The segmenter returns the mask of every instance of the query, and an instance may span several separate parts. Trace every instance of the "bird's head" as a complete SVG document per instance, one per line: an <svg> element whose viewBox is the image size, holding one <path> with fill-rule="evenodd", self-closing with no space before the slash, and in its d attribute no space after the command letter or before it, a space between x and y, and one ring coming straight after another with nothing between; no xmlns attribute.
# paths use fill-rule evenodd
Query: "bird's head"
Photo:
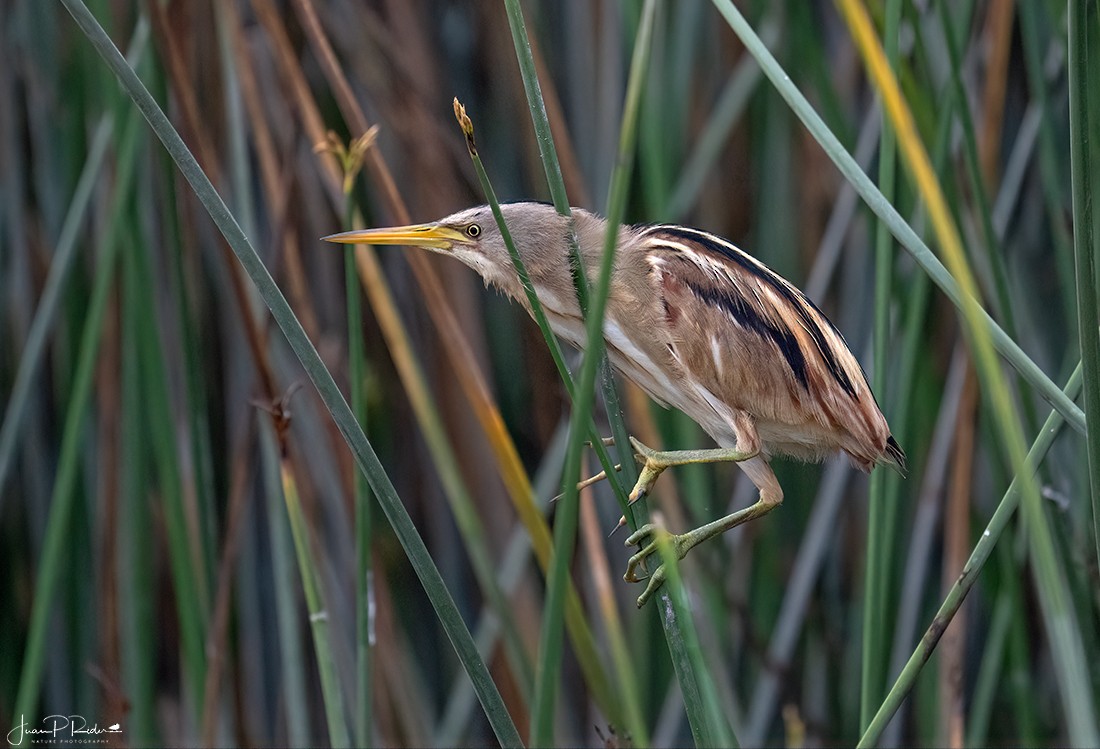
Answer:
<svg viewBox="0 0 1100 749"><path fill-rule="evenodd" d="M480 274L486 280L510 290L516 277L506 245L489 206L480 206L461 211L431 223L385 228L358 230L323 237L325 241L347 244L393 245L419 247L460 260ZM525 202L501 205L501 211L518 250L526 265L546 266L556 258L565 258L567 220L559 215L552 206L539 203Z"/></svg>

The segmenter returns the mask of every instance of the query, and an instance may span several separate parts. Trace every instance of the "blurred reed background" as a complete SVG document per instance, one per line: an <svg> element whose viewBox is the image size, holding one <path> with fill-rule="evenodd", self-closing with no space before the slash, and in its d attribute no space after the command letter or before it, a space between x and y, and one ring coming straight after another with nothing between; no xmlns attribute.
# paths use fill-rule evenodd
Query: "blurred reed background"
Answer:
<svg viewBox="0 0 1100 749"><path fill-rule="evenodd" d="M639 588L622 582L625 534L605 538L621 512L606 484L583 493L572 583L564 650L539 653L554 497L559 491L570 403L535 325L458 263L387 247L359 264L367 290L349 333L348 290L360 290L348 255L317 238L348 227L429 220L485 200L450 107L456 95L474 119L481 156L501 200L550 198L504 2L429 0L89 0L88 5L169 116L266 265L343 393L355 392L365 431L484 657L502 709L481 706L439 616L439 590L427 596L399 539L365 490L334 420L213 221L61 2L9 0L0 5L0 540L0 726L62 713L123 727L111 746L492 745L532 734L536 678L553 660L562 667L551 733L556 745L677 746L690 742L810 746L868 741L883 745L1086 744L1097 739L1100 587L1088 464L1081 409L1048 421L1036 495L1006 492L1015 474L990 373L973 365L962 316L873 214L781 95L797 87L894 207L938 253L945 236L895 146L915 145L884 122L849 12L819 1L737 3L790 79L767 80L727 2L525 1L522 8L570 202L602 212L608 200L631 57L643 12L654 12L627 221L681 221L726 236L803 288L836 323L865 367L910 464L909 477L859 475L839 459L820 467L775 461L787 502L776 512L698 549L682 563L676 661L661 630L662 601L635 610ZM1060 389L1082 359L1079 313L1096 331L1092 217L1080 199L1098 185L1087 165L1096 148L1100 18L1095 1L867 2L959 231L986 310ZM649 502L679 532L756 498L734 466L674 468ZM708 446L694 423L619 383L629 430L654 447ZM1051 409L1013 362L1008 414L1030 446ZM379 125L346 199L333 143L357 138ZM944 634L940 603L960 600L962 566L979 543L981 575ZM892 699L898 715L864 734L881 703ZM1084 381L1096 394L1096 349L1085 346ZM894 681L915 650L908 700ZM1009 515L1022 501L1029 523Z"/></svg>

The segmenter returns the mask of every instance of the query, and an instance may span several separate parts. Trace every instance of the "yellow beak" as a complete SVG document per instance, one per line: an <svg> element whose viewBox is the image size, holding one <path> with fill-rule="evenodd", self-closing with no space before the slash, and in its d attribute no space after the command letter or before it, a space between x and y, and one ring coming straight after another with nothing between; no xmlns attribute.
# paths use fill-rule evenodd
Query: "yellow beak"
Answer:
<svg viewBox="0 0 1100 749"><path fill-rule="evenodd" d="M398 227L370 229L345 232L323 237L324 241L347 244L396 245L421 247L439 249L448 249L456 243L463 243L469 241L466 235L460 231L438 224L433 223Z"/></svg>

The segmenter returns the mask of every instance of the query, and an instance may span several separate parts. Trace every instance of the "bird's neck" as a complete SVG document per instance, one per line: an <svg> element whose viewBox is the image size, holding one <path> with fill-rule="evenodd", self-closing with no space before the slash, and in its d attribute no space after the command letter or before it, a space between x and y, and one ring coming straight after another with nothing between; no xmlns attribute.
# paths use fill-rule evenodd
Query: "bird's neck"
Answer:
<svg viewBox="0 0 1100 749"><path fill-rule="evenodd" d="M569 219L555 215L552 220L555 225L536 235L539 239L531 239L518 245L526 270L546 309L570 316L579 316L572 260L571 233L575 237L588 283L593 285L598 277L602 249L606 236L607 221L583 209L573 208L571 232ZM516 300L530 313L530 303L517 275L510 272L506 277L493 278L489 281Z"/></svg>

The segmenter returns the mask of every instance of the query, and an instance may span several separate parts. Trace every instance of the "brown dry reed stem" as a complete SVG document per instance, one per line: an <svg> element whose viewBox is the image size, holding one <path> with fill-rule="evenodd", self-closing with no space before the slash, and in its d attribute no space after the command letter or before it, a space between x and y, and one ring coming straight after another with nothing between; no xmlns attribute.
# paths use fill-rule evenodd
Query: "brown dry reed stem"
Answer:
<svg viewBox="0 0 1100 749"><path fill-rule="evenodd" d="M992 0L987 8L985 38L990 50L987 61L982 103L982 131L978 143L981 169L986 189L992 189L997 183L1004 116L1004 112L1014 19L1014 0Z"/></svg>
<svg viewBox="0 0 1100 749"><path fill-rule="evenodd" d="M98 580L99 602L98 613L103 625L100 636L102 682L105 696L105 708L110 715L121 715L127 706L121 690L121 647L116 633L120 631L118 554L108 552L102 555L102 566ZM104 419L99 422L99 443L102 447L99 490L102 501L97 513L100 517L99 542L104 550L114 550L113 535L117 531L121 493L120 468L121 425L119 419ZM97 403L100 413L117 414L121 412L121 392L122 384L120 296L116 290L107 303L104 328L101 334L96 390Z"/></svg>
<svg viewBox="0 0 1100 749"><path fill-rule="evenodd" d="M213 158L209 135L200 114L194 89L188 77L185 65L174 42L174 37L161 3L157 0L148 0L153 22L154 35L167 57L167 66L173 89L181 103L186 131L192 135L196 159L216 186L222 183L219 162ZM246 338L266 399L275 400L278 392L275 375L270 362L262 326L253 313L249 301L250 297L244 275L227 242L220 236L217 241L224 268L232 286L240 318L245 328Z"/></svg>
<svg viewBox="0 0 1100 749"><path fill-rule="evenodd" d="M970 534L970 501L974 462L976 422L978 414L978 383L972 364L968 359L961 400L956 413L952 471L943 524L945 534L942 573L942 593L947 596L956 578L956 570L962 569L969 554ZM936 738L944 747L962 749L965 733L964 697L966 633L966 606L965 601L959 608L944 634L940 647L940 668L939 673L941 734Z"/></svg>
<svg viewBox="0 0 1100 749"><path fill-rule="evenodd" d="M203 743L209 747L215 746L223 662L228 649L228 629L234 569L242 541L243 521L249 502L248 481L251 464L245 457L255 440L255 419L248 418L248 428L242 431L240 441L233 453L239 457L231 463L233 467L228 496L229 508L222 553L217 572L214 605L211 624L208 630L205 650L207 665L202 712L202 731Z"/></svg>
<svg viewBox="0 0 1100 749"><path fill-rule="evenodd" d="M243 269L238 263L227 241L219 234L216 239L222 263L231 285L239 316L258 376L263 400L274 404L280 397L278 382L268 351L266 325L257 318L253 311L250 294ZM172 81L173 89L180 98L187 128L192 134L198 147L197 160L211 176L211 183L218 184L222 182L219 163L211 155L208 130L199 112L196 95L166 19L156 15L164 13L159 3L153 0L154 16L153 28L155 36L167 52L169 60L168 71ZM287 468L291 473L290 478L304 499L313 497L312 484L298 479L308 474L297 453L287 452ZM339 444L340 439L333 424L326 422L327 435L333 445ZM296 245L291 242L286 246L292 250ZM198 575L201 584L206 575ZM193 544L197 542L192 534Z"/></svg>
<svg viewBox="0 0 1100 749"><path fill-rule="evenodd" d="M269 122L270 115L264 105L265 95L260 90L252 55L247 48L236 3L228 2L219 5L231 33L235 67L242 97L248 114L249 128L260 174L260 180L270 205L274 206L273 221L286 265L285 277L292 304L311 340L318 340L320 327L313 301L306 284L307 275L304 270L296 234L284 226L288 205L292 191L292 158L287 158L285 167L280 167L276 146Z"/></svg>

